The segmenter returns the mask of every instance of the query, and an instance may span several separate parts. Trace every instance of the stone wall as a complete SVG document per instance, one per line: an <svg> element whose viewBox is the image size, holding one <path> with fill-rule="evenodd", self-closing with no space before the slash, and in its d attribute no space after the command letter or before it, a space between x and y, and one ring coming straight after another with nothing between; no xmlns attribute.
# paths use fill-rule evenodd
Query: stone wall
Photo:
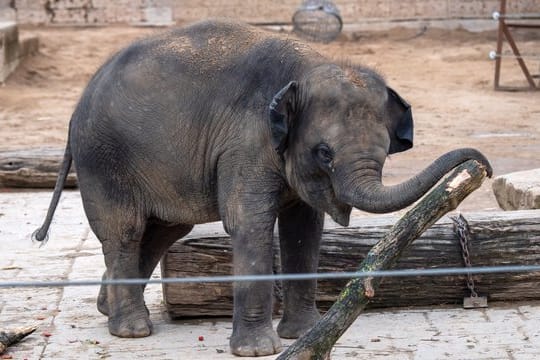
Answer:
<svg viewBox="0 0 540 360"><path fill-rule="evenodd" d="M290 23L292 15L302 1L298 0L114 0L0 0L0 19L10 17L22 24L108 24L121 23L159 25L174 23L186 23L210 17L230 17L257 24L285 24ZM492 13L499 8L499 0L334 0L340 10L345 24L353 24L376 20L420 20L489 19ZM509 12L521 13L526 12L540 12L540 0L508 0Z"/></svg>
<svg viewBox="0 0 540 360"><path fill-rule="evenodd" d="M17 26L12 22L0 22L0 83L3 82L16 67L19 62L18 31Z"/></svg>
<svg viewBox="0 0 540 360"><path fill-rule="evenodd" d="M39 44L38 38L32 35L19 38L19 33L16 23L12 21L4 21L0 20L0 83L1 85L16 68L21 61L27 56L37 53Z"/></svg>

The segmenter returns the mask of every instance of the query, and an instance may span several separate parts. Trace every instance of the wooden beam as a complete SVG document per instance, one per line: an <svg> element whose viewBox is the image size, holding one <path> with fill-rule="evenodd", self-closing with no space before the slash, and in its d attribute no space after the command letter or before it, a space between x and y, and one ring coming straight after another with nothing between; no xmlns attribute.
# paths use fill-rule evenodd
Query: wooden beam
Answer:
<svg viewBox="0 0 540 360"><path fill-rule="evenodd" d="M497 19L499 23L498 26L498 31L497 46L495 64L494 87L495 90L505 90L509 91L528 90L540 90L540 84L537 86L534 80L534 76L529 72L528 68L523 59L511 32L509 28L519 28L540 29L540 24L536 23L510 23L506 22L506 0L501 0L499 15ZM530 87L525 88L502 86L500 84L501 67L502 57L502 48L504 39L506 39L513 52L514 56L518 63ZM535 19L534 13L527 17L527 14L522 14L521 19Z"/></svg>

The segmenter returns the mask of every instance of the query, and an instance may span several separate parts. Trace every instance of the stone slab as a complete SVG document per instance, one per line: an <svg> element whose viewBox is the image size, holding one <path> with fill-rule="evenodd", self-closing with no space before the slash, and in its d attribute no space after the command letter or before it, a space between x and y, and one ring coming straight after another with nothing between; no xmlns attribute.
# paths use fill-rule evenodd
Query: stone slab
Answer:
<svg viewBox="0 0 540 360"><path fill-rule="evenodd" d="M0 22L0 82L3 82L15 69L20 61L19 58L18 29L15 22Z"/></svg>
<svg viewBox="0 0 540 360"><path fill-rule="evenodd" d="M0 22L0 83L3 83L16 68L25 57L37 53L39 46L39 41L37 36L26 36L20 37L19 34L17 24L14 22Z"/></svg>
<svg viewBox="0 0 540 360"><path fill-rule="evenodd" d="M143 7L140 21L132 22L132 25L143 26L171 26L175 24L171 7L148 7L144 9Z"/></svg>
<svg viewBox="0 0 540 360"><path fill-rule="evenodd" d="M0 0L0 22L11 21L15 21L16 19L16 13L15 9L11 7L12 0Z"/></svg>
<svg viewBox="0 0 540 360"><path fill-rule="evenodd" d="M493 182L493 190L497 201L500 207L505 210L540 209L540 169L533 169L531 170L522 171L507 174L496 177Z"/></svg>
<svg viewBox="0 0 540 360"><path fill-rule="evenodd" d="M14 359L149 359L215 359L220 360L239 359L228 352L228 338L231 334L232 324L230 319L201 319L177 321L170 321L164 312L160 285L149 285L144 293L154 328L154 335L139 339L122 339L109 335L107 328L107 319L96 310L95 302L98 291L96 286L77 287L0 288L0 329L35 324L39 326L38 330L21 342L9 348L6 354ZM540 303L515 303L511 304L491 304L489 309L464 310L457 307L398 309L364 312L338 341L332 352L332 360L354 359L401 360L466 359L470 360L501 359L535 360L540 358ZM52 192L44 192L0 193L0 281L87 280L100 280L104 267L100 244L90 230L83 212L79 192L65 190L53 221L49 242L40 248L31 243L30 234L42 223ZM292 340L283 340L284 346L290 345ZM261 359L276 359L275 355ZM152 276L159 279L159 271Z"/></svg>
<svg viewBox="0 0 540 360"><path fill-rule="evenodd" d="M35 35L28 35L22 34L19 38L19 53L20 61L29 56L32 56L37 54L39 50L39 38Z"/></svg>

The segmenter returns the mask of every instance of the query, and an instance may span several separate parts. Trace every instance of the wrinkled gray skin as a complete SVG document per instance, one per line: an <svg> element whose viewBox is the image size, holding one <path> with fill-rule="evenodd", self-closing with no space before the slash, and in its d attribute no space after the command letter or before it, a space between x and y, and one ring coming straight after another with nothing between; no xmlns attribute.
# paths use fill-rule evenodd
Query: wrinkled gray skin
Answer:
<svg viewBox="0 0 540 360"><path fill-rule="evenodd" d="M469 159L476 159L489 166L487 160L474 149L460 149L444 155L415 177L399 185L386 187L381 184L382 167L388 154L412 147L412 119L408 105L386 85L380 76L367 68L335 65L299 42L277 38L243 25L218 22L205 22L134 43L111 58L91 79L72 117L64 163L45 224L34 234L38 241L45 238L69 165L74 161L85 211L92 229L102 243L106 266L105 279L148 278L167 248L190 231L195 224L221 220L233 243L235 274L272 274L272 240L274 225L278 219L283 273L308 273L317 271L319 246L325 211L340 225L347 226L352 207L373 212L387 212L400 209L414 202L454 166ZM234 285L234 307L233 330L230 344L233 354L248 356L273 354L281 350L280 337L297 338L320 318L314 303L316 281L284 281L284 315L275 333L271 321L272 282L239 282ZM98 309L107 316L110 333L122 337L147 337L152 330L141 286L102 286L98 300Z"/></svg>

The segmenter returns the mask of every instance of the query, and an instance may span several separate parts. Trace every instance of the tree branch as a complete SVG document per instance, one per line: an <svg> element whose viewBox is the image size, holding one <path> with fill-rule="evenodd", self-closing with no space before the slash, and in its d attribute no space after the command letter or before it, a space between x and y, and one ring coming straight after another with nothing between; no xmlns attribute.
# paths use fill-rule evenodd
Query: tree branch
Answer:
<svg viewBox="0 0 540 360"><path fill-rule="evenodd" d="M27 336L33 333L37 328L37 326L29 326L27 327L22 327L7 331L0 331L0 354L2 354L9 346L14 344L20 341Z"/></svg>

